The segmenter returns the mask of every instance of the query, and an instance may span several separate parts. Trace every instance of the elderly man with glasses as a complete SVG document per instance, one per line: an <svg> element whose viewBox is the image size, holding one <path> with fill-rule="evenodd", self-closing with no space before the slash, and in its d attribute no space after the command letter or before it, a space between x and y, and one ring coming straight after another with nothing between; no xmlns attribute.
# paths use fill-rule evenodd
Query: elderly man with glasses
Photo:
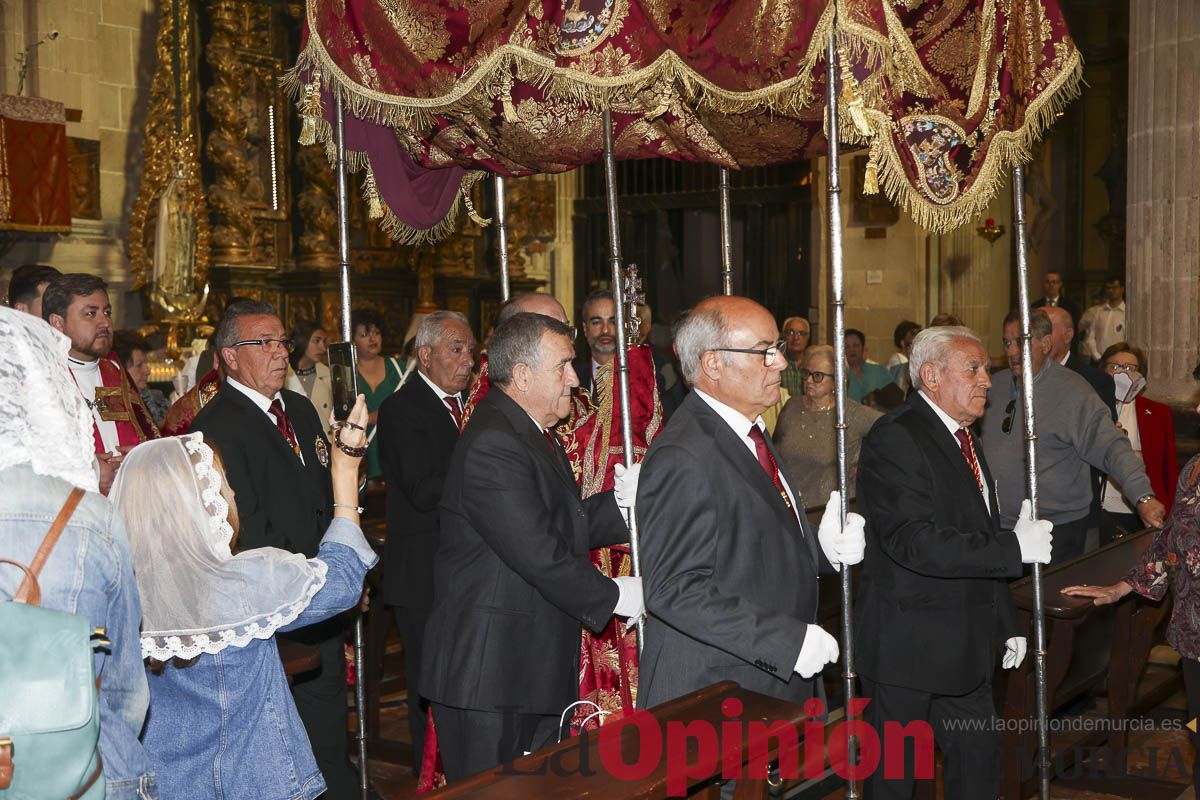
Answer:
<svg viewBox="0 0 1200 800"><path fill-rule="evenodd" d="M1141 459L1135 454L1125 433L1114 425L1109 410L1083 378L1050 357L1052 346L1052 323L1044 310L1039 309L1030 316L1034 405L1037 427L1038 482L1041 515L1055 525L1054 565L1083 554L1088 517L1094 490L1088 465L1110 475L1146 527L1161 527L1166 510L1155 494ZM1012 530L1024 492L1025 452L1019 315L1014 310L1004 319L1003 340L1009 368L995 373L980 428L982 448L999 481L998 487L1001 527Z"/></svg>
<svg viewBox="0 0 1200 800"><path fill-rule="evenodd" d="M816 531L804 515L804 501L779 468L779 456L763 430L761 414L778 401L784 344L768 310L744 297L723 296L706 299L691 312L677 331L676 344L683 372L693 389L649 450L641 470L635 508L642 533L640 556L648 615L642 658L638 704L647 708L724 680L735 680L744 688L795 703L823 695L820 672L838 657L838 641L817 624L818 570L832 571L863 559L863 519L854 513L843 532L835 500Z"/></svg>
<svg viewBox="0 0 1200 800"><path fill-rule="evenodd" d="M328 442L314 406L304 395L285 389L289 354L294 346L272 305L250 300L235 300L225 310L212 341L225 378L215 397L197 415L189 431L201 433L222 455L230 488L234 489L240 523L238 548L275 547L314 558L333 511ZM312 678L296 682L291 689L331 799L357 796L357 776L348 763L345 732L347 719L342 624L335 618L289 635L320 649L321 665Z"/></svg>

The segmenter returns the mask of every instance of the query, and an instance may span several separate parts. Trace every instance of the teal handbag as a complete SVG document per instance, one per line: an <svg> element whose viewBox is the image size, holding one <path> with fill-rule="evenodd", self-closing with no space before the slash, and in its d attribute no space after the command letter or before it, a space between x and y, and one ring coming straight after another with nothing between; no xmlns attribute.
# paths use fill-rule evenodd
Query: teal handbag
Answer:
<svg viewBox="0 0 1200 800"><path fill-rule="evenodd" d="M76 488L67 500L29 567L2 557L0 561L20 568L26 575L11 602L0 602L0 798L7 800L102 800L106 794L98 745L99 730L98 683L93 674L93 636L102 636L84 616L40 607L41 599L37 576L84 492Z"/></svg>

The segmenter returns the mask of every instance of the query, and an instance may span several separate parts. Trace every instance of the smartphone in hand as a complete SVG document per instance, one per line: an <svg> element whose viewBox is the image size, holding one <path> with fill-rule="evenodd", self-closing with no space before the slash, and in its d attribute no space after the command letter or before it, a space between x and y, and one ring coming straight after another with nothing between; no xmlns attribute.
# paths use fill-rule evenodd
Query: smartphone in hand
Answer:
<svg viewBox="0 0 1200 800"><path fill-rule="evenodd" d="M353 343L344 342L328 345L327 355L331 376L334 419L340 421L347 420L358 396L356 355Z"/></svg>

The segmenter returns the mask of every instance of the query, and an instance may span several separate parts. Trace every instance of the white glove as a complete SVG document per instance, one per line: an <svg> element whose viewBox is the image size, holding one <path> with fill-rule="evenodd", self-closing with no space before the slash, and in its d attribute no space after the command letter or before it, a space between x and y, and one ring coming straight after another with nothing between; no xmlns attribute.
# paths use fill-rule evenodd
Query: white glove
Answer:
<svg viewBox="0 0 1200 800"><path fill-rule="evenodd" d="M635 464L628 468L622 463L617 463L614 468L614 497L618 506L625 508L633 508L635 503L641 464Z"/></svg>
<svg viewBox="0 0 1200 800"><path fill-rule="evenodd" d="M818 541L826 557L836 570L843 564L852 565L862 562L865 554L865 519L857 513L848 513L845 528L839 530L840 516L840 492L832 491L818 528Z"/></svg>
<svg viewBox="0 0 1200 800"><path fill-rule="evenodd" d="M1044 520L1033 520L1029 518L1031 505L1029 499L1025 499L1022 503L1014 529L1019 544L1022 562L1027 564L1034 563L1048 564L1051 560L1052 542L1051 532L1053 527L1051 522Z"/></svg>
<svg viewBox="0 0 1200 800"><path fill-rule="evenodd" d="M645 609L641 577L621 576L612 579L616 584L619 591L619 596L613 614L629 618L628 625L633 626L645 613Z"/></svg>
<svg viewBox="0 0 1200 800"><path fill-rule="evenodd" d="M1026 637L1012 637L1005 641L1006 652L1003 654L1002 665L1004 669L1014 669L1019 668L1027 652L1027 641Z"/></svg>
<svg viewBox="0 0 1200 800"><path fill-rule="evenodd" d="M794 670L803 678L808 679L821 672L825 665L836 661L839 655L838 641L819 626L810 624L807 628L806 634Z"/></svg>

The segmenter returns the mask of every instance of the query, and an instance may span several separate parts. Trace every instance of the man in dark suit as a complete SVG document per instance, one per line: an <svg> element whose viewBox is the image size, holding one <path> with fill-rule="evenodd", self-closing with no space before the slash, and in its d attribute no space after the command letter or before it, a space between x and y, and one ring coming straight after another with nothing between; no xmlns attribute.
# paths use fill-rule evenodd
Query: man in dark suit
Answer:
<svg viewBox="0 0 1200 800"><path fill-rule="evenodd" d="M577 358L573 365L576 372L581 390L590 393L594 385L595 374L600 367L613 361L616 354L616 306L612 293L606 290L596 290L588 295L581 308L581 325L588 347L588 352Z"/></svg>
<svg viewBox="0 0 1200 800"><path fill-rule="evenodd" d="M581 624L599 633L614 615L639 616L642 611L640 578L605 578L589 561L589 550L628 539L628 531L611 491L582 500L564 451L552 427L569 412L571 389L579 384L571 364L573 353L571 328L543 314L519 313L499 326L488 342L488 367L492 389L476 407L456 447L441 497L440 545L435 558L433 606L427 623L422 668L425 697L431 702L446 776L451 782L506 762L553 739L561 710L577 699Z"/></svg>
<svg viewBox="0 0 1200 800"><path fill-rule="evenodd" d="M829 512L816 532L803 514L804 500L789 487L778 467L778 456L763 429L761 414L779 401L780 374L787 364L774 318L764 307L744 297L723 296L707 299L693 309L677 331L676 346L684 374L692 388L668 426L649 448L638 482L636 510L642 535L640 558L649 614L640 664L639 706L651 707L722 680L734 680L747 689L796 703L821 694L819 672L839 655L837 640L817 625L818 568L857 563L863 556L863 522L855 513L842 535L836 510Z"/></svg>
<svg viewBox="0 0 1200 800"><path fill-rule="evenodd" d="M198 431L221 452L229 484L235 493L240 525L238 545L243 549L272 546L314 557L332 516L332 490L329 469L329 445L314 407L305 396L283 389L292 345L278 316L269 304L239 299L228 306L212 339L227 378L216 395L197 415L189 430ZM342 624L335 618L288 635L319 648L322 661L315 677L293 684L293 696L329 789L325 796L331 800L357 797L357 777L348 762L345 731L347 718Z"/></svg>
<svg viewBox="0 0 1200 800"><path fill-rule="evenodd" d="M1042 282L1044 293L1043 297L1033 302L1030 308L1060 308L1065 310L1070 316L1072 324L1072 337L1075 327L1078 323L1081 311L1078 305L1062 294L1063 282L1060 272L1046 272Z"/></svg>
<svg viewBox="0 0 1200 800"><path fill-rule="evenodd" d="M451 311L436 311L422 319L415 336L416 375L381 404L378 427L381 461L387 486L387 548L382 600L393 608L404 647L405 675L410 728L415 762L419 764L423 752L427 707L421 700L421 651L426 619L432 602L434 558L439 540L439 505L450 460L458 437L463 411L461 395L469 381L474 360L475 340L465 316Z"/></svg>
<svg viewBox="0 0 1200 800"><path fill-rule="evenodd" d="M1000 744L991 685L998 655L1006 668L1018 667L1026 652L1025 632L1020 628L1006 580L1021 575L1022 563L1050 561L1050 523L1030 520L1027 505L1022 510L1014 533L1000 532L995 483L969 427L984 413L990 381L988 353L975 334L963 326L929 328L917 335L909 358L914 390L904 404L878 421L863 442L858 471L858 502L867 522L867 554L855 607L857 666L868 705L864 717L882 737L886 720L904 725L917 720L928 721L944 757L946 800L971 800L994 797L998 789ZM867 798L910 799L914 782L912 747L906 748L903 777L885 780L882 767L867 779ZM1018 473L1003 479L1021 481Z"/></svg>

